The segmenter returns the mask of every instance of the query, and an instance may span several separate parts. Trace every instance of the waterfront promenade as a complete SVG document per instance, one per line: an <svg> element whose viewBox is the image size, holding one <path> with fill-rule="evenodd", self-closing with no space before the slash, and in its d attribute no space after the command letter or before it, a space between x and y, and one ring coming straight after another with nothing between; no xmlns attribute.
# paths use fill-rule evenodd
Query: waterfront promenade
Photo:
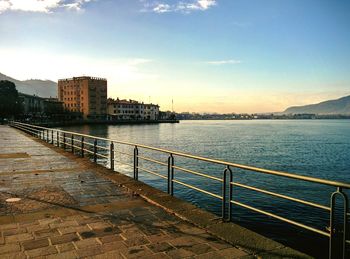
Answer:
<svg viewBox="0 0 350 259"><path fill-rule="evenodd" d="M0 197L1 201L0 212L0 258L158 258L307 258L307 256L231 223L224 223L213 215L146 185L90 162L85 158L79 158L74 156L17 130L6 126L0 126Z"/></svg>

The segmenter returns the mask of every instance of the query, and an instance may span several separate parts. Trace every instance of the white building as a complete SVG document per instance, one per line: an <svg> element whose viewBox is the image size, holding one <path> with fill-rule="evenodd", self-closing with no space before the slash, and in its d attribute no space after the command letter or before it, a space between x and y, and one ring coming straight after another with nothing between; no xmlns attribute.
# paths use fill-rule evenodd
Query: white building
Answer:
<svg viewBox="0 0 350 259"><path fill-rule="evenodd" d="M107 111L109 120L158 120L159 116L159 106L154 104L148 104L140 103L134 100L127 100L113 99L109 98L107 104Z"/></svg>

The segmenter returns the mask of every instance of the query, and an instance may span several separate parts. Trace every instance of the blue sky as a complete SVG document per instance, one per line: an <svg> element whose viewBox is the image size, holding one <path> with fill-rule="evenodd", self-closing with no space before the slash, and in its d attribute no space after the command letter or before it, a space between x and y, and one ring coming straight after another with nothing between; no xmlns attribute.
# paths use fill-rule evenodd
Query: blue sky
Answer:
<svg viewBox="0 0 350 259"><path fill-rule="evenodd" d="M107 77L110 97L129 98L160 103L162 109L170 109L173 97L176 111L219 112L259 112L280 111L289 106L311 103L350 94L350 1L254 0L185 0L180 1L150 0L0 0L0 72L18 79L38 78L55 80L68 77L83 75Z"/></svg>

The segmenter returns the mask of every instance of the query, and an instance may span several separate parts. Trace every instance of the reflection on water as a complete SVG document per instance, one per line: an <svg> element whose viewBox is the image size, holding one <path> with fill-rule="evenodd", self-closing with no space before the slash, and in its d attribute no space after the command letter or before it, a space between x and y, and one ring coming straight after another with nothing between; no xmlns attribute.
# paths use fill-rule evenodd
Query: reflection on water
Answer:
<svg viewBox="0 0 350 259"><path fill-rule="evenodd" d="M182 121L178 124L130 125L101 125L64 127L68 130L124 141L149 145L218 159L270 169L284 171L326 179L350 182L349 170L350 166L350 122L345 120L316 120L298 121ZM326 251L313 250L312 241L316 244L323 243L325 248L327 240L317 236L310 238L311 233L284 224L280 222L253 212L234 206L233 213L234 220L265 235L304 250L319 257L325 255ZM334 191L334 188L236 169L234 169L234 181L295 197L312 201L328 206L330 194ZM234 192L234 199L280 215L324 230L328 223L328 212L316 209L235 187ZM175 195L215 213L220 214L220 200L175 184ZM223 166L180 157L174 157L176 165L222 178ZM201 177L175 170L175 178L220 195L222 183L205 179ZM132 157L125 154L116 153L116 170L131 175ZM158 177L140 171L140 179L162 190L166 191L166 181ZM140 160L140 166L167 176L167 167ZM167 155L152 151L139 149L140 155L167 162ZM114 150L133 155L132 147L116 145Z"/></svg>

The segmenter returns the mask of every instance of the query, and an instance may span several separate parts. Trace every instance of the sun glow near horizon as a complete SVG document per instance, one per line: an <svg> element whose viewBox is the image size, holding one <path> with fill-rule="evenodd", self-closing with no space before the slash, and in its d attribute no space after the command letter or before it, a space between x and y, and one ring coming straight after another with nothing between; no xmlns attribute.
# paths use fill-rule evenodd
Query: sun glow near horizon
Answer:
<svg viewBox="0 0 350 259"><path fill-rule="evenodd" d="M158 103L163 110L171 110L171 100L175 101L175 111L180 112L189 112L250 113L276 112L281 111L290 106L309 104L340 97L349 93L341 90L313 92L307 91L301 92L266 90L257 90L253 87L247 89L237 86L233 89L214 86L209 83L201 81L181 79L176 78L170 80L144 68L157 61L145 58L113 59L99 59L70 55L59 55L33 50L6 49L0 51L0 55L7 67L0 67L1 72L18 80L39 79L56 81L63 78L86 75L106 78L108 82L108 97L134 99L146 102Z"/></svg>

